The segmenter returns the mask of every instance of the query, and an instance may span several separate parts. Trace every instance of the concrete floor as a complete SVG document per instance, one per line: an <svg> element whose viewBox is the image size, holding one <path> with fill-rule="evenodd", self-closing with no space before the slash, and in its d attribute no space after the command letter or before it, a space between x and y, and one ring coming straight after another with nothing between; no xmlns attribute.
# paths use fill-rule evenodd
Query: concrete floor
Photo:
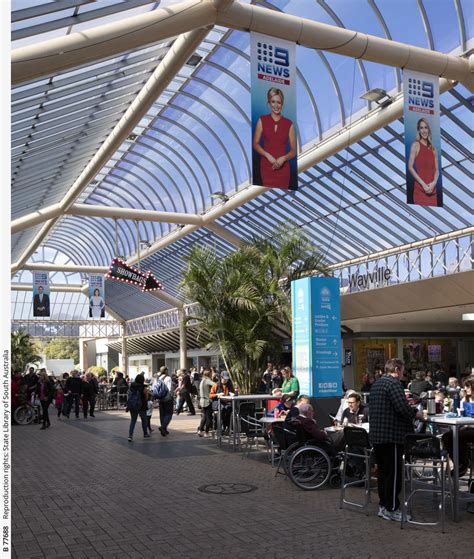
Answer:
<svg viewBox="0 0 474 559"><path fill-rule="evenodd" d="M199 417L175 416L170 426L171 435L164 439L156 429L150 439L144 439L138 424L133 444L127 441L129 416L120 412L98 412L95 419L59 421L53 416L51 429L40 431L37 425L12 427L13 443L13 556L22 559L63 557L74 558L260 558L384 558L429 556L474 557L474 516L463 510L460 523L447 522L447 533L442 535L437 527L409 527L402 531L397 523L376 518L376 494L368 518L358 510L338 509L339 490L326 488L315 492L301 491L281 475L277 479L264 454L254 452L247 458L225 446L219 450L212 439L199 439L195 433ZM218 482L249 484L256 487L254 491L242 494L206 494L197 488ZM158 415L151 422L158 425Z"/></svg>

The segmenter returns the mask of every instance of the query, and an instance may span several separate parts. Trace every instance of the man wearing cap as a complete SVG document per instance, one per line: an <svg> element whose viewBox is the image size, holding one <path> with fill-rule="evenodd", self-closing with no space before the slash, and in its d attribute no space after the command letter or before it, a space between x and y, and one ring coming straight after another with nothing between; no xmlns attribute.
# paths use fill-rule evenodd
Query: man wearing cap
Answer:
<svg viewBox="0 0 474 559"><path fill-rule="evenodd" d="M212 409L217 412L218 406L218 395L223 395L228 396L233 390L233 388L229 373L227 371L223 371L218 382L213 385L209 394L209 398L212 403ZM230 402L224 402L221 407L221 418L223 433L228 435L230 424L230 419L232 411L232 406Z"/></svg>

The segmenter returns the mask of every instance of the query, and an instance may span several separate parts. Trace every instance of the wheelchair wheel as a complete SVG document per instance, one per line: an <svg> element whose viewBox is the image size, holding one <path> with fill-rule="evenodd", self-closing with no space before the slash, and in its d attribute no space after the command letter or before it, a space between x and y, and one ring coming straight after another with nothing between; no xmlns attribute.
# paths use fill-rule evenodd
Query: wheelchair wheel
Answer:
<svg viewBox="0 0 474 559"><path fill-rule="evenodd" d="M288 467L288 474L293 483L302 489L307 490L314 490L326 484L331 474L331 461L328 455L320 448L313 446L304 446L294 452L290 459Z"/></svg>
<svg viewBox="0 0 474 559"><path fill-rule="evenodd" d="M27 425L32 423L34 419L35 414L33 409L26 405L22 405L15 409L13 416L15 422L20 425Z"/></svg>
<svg viewBox="0 0 474 559"><path fill-rule="evenodd" d="M289 465L292 457L296 450L297 450L301 447L301 443L297 442L290 444L286 450L283 455L282 462L284 471L286 475L289 475Z"/></svg>

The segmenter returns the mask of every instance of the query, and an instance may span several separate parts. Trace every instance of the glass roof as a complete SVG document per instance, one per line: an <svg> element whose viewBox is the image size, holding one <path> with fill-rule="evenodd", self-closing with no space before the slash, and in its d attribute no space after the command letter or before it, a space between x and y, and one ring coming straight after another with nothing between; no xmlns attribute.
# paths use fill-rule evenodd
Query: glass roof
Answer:
<svg viewBox="0 0 474 559"><path fill-rule="evenodd" d="M306 231L331 264L463 228L472 225L471 95L461 84L441 96L444 208L424 208L405 204L403 123L400 119L300 174L298 192L270 191L219 218L216 223L246 241L255 233L271 236L276 224L289 219ZM231 195L249 184L251 171L249 34L217 27L211 30L196 52L203 60L196 66L184 65L133 131L77 199L79 203L200 214L222 201L210 197L216 190ZM16 219L61 201L172 45L172 39L15 87L12 92L12 219ZM468 1L390 0L275 0L256 4L329 24L448 53L463 54L472 48L473 16ZM401 71L391 67L297 46L298 143L301 154L376 107L359 97L368 90L379 86L395 96L401 91ZM137 237L153 243L177 228L176 224L139 222L117 220L67 215L61 218L42 245L76 264L106 266L117 253L128 258L137 252ZM116 1L93 3L82 1L45 2L35 1L12 1L12 49L161 8L176 2ZM194 245L211 244L223 256L234 247L206 229L200 229L144 260L141 265L150 269L165 285L166 292L178 298L182 258ZM169 307L159 299L108 280L107 303L125 320ZM12 260L16 260L42 227L37 226L12 236ZM26 318L26 292L15 292L14 317ZM26 282L25 272L16 275L14 281Z"/></svg>

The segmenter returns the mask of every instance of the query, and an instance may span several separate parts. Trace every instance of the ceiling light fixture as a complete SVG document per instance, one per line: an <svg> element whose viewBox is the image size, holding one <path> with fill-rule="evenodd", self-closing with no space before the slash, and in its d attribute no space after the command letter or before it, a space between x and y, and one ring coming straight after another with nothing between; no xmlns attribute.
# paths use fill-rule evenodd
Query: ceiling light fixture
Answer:
<svg viewBox="0 0 474 559"><path fill-rule="evenodd" d="M193 67L197 67L198 65L201 61L203 57L197 54L193 54L188 60L186 63L187 66Z"/></svg>
<svg viewBox="0 0 474 559"><path fill-rule="evenodd" d="M391 104L395 100L383 89L379 88L375 88L370 90L363 94L360 98L368 101L377 103L381 108L385 107Z"/></svg>
<svg viewBox="0 0 474 559"><path fill-rule="evenodd" d="M474 313L466 313L462 314L462 320L465 321L474 321Z"/></svg>
<svg viewBox="0 0 474 559"><path fill-rule="evenodd" d="M225 193L221 191L216 191L218 192L214 192L211 194L211 198L215 199L219 199L223 201L223 202L227 202L229 199L229 198Z"/></svg>
<svg viewBox="0 0 474 559"><path fill-rule="evenodd" d="M135 141L137 138L138 137L137 134L132 133L126 138L131 141Z"/></svg>

